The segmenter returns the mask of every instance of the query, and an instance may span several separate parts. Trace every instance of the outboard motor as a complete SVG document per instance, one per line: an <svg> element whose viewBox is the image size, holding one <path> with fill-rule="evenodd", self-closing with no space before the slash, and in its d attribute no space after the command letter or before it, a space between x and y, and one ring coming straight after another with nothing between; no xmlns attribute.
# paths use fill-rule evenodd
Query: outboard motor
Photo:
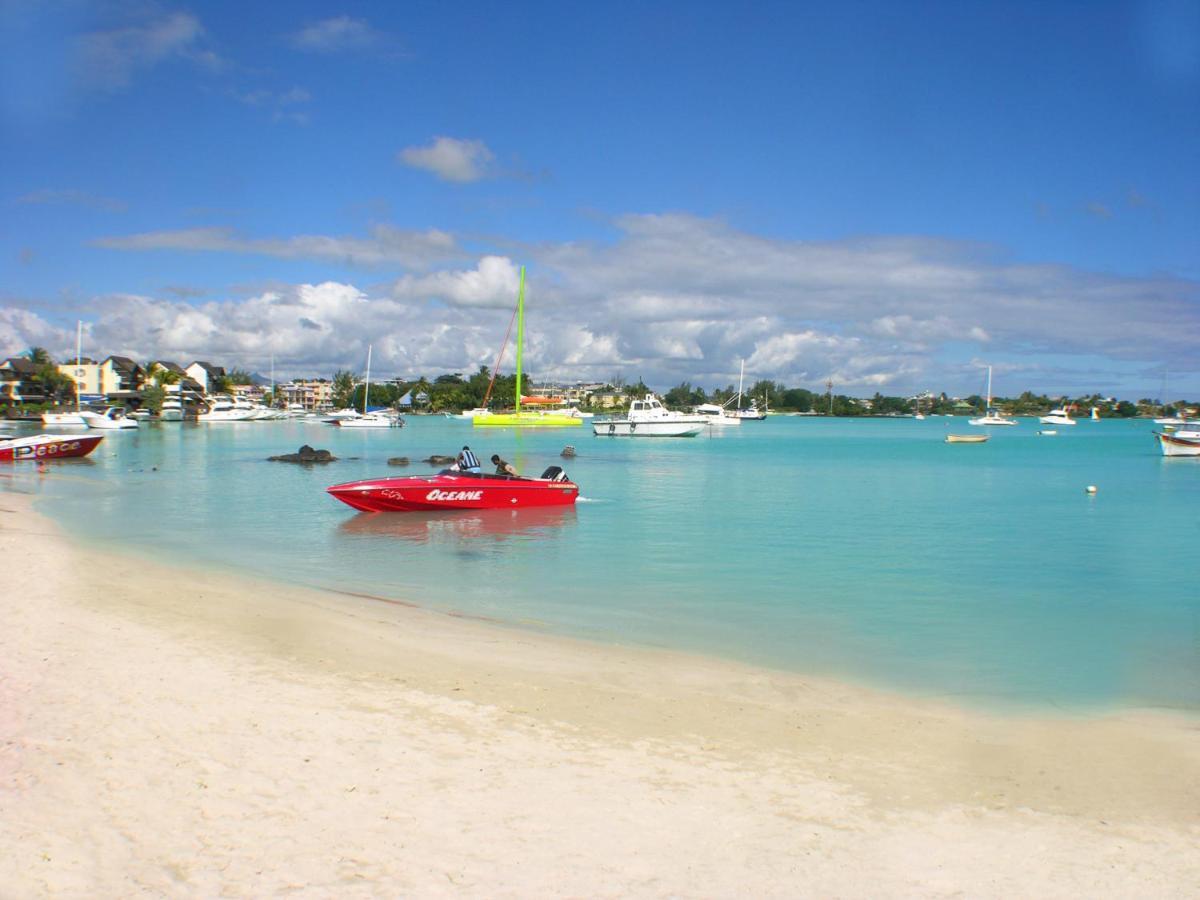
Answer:
<svg viewBox="0 0 1200 900"><path fill-rule="evenodd" d="M542 479L554 481L565 481L569 480L561 467L552 465L545 470L541 476Z"/></svg>

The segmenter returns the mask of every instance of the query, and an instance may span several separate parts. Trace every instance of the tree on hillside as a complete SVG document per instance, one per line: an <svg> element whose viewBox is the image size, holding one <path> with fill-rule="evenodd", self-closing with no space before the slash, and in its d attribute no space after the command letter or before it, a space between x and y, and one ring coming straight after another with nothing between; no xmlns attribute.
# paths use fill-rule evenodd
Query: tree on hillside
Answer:
<svg viewBox="0 0 1200 900"><path fill-rule="evenodd" d="M231 385L249 385L253 383L253 377L248 371L238 368L234 368L227 373L226 377Z"/></svg>

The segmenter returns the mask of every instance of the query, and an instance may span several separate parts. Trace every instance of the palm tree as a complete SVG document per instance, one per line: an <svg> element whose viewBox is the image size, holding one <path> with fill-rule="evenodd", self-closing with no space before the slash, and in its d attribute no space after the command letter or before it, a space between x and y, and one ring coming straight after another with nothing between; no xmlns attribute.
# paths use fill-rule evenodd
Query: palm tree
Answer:
<svg viewBox="0 0 1200 900"><path fill-rule="evenodd" d="M429 381L422 376L411 388L413 405L415 409L417 402L417 395L424 393L427 405L431 404L432 393L433 387Z"/></svg>
<svg viewBox="0 0 1200 900"><path fill-rule="evenodd" d="M345 408L350 405L356 386L356 379L352 372L345 370L339 370L334 373L332 381L332 399L336 408Z"/></svg>
<svg viewBox="0 0 1200 900"><path fill-rule="evenodd" d="M26 354L30 361L40 366L53 364L53 360L48 352L45 348L33 346L29 348Z"/></svg>

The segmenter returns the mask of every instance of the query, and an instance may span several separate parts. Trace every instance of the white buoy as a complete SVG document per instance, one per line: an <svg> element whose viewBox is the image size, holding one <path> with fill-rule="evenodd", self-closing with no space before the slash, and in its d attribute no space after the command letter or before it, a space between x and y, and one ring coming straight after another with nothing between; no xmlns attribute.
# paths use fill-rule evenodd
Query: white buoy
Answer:
<svg viewBox="0 0 1200 900"><path fill-rule="evenodd" d="M1097 494L1097 487L1094 485L1088 485L1086 488L1086 493L1091 494Z"/></svg>

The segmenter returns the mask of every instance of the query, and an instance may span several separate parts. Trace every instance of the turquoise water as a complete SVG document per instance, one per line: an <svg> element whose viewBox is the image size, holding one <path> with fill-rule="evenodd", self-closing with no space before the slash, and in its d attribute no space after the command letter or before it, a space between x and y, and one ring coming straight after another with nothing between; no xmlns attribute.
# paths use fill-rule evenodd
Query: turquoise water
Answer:
<svg viewBox="0 0 1200 900"><path fill-rule="evenodd" d="M593 438L588 428L539 432L484 429L439 417L413 417L405 429L354 433L315 423L160 424L108 437L88 461L56 464L57 478L15 466L7 483L40 493L40 507L81 537L161 557L223 566L299 583L379 595L603 641L676 648L990 706L1055 706L1074 710L1129 705L1200 709L1200 590L1191 566L1200 542L1200 460L1164 460L1145 421L1084 422L1046 438L1029 419L1018 428L998 429L986 445L945 445L944 433L971 431L963 420L772 418L690 440ZM357 515L324 493L328 484L371 476L428 472L431 467L388 468L388 457L455 453L465 442L484 458L497 451L529 475L561 462L582 490L577 509L555 512ZM331 449L341 462L307 469L263 460L304 443ZM578 447L575 460L558 458L567 442Z"/></svg>

